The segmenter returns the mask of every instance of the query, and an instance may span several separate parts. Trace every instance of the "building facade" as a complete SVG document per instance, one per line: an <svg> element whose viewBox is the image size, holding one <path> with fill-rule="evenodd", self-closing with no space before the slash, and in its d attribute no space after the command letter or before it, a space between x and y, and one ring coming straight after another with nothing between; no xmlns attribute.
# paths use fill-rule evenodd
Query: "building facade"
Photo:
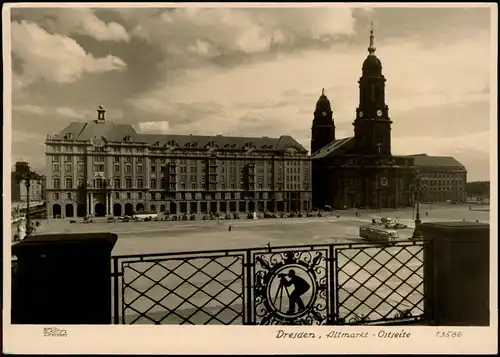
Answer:
<svg viewBox="0 0 500 357"><path fill-rule="evenodd" d="M311 147L312 154L313 196L313 206L318 209L327 206L338 209L360 208L365 209L406 207L413 205L415 194L415 179L417 170L422 172L424 180L441 185L446 181L430 181L426 178L437 173L460 177L465 185L465 168L454 159L444 160L434 157L424 156L435 159L426 160L419 156L396 156L391 153L391 121L385 95L385 87L386 79L382 73L382 64L375 54L373 29L370 34L369 53L362 66L362 75L359 81L359 104L356 110L356 117L353 123L354 136L341 139L335 139L334 121L328 98L322 93L316 105L315 117L313 121ZM434 184L428 188L434 198L449 197L435 192L444 192ZM321 113L323 120L318 119L317 112ZM428 187L424 184L423 194ZM452 182L463 182L456 179ZM433 165L427 165L432 161Z"/></svg>
<svg viewBox="0 0 500 357"><path fill-rule="evenodd" d="M130 125L118 124L106 120L104 108L99 107L97 119L87 123L72 123L58 134L46 136L47 188L47 217L102 216L121 216L143 211L177 214L188 213L270 211L294 211L311 209L311 162L306 149L290 136L253 138L216 136L138 134Z"/></svg>
<svg viewBox="0 0 500 357"><path fill-rule="evenodd" d="M419 170L422 180L423 188L420 199L424 202L462 201L467 199L466 194L467 172L465 167L453 157L441 156L429 156L424 154L410 156L414 161L414 165Z"/></svg>
<svg viewBox="0 0 500 357"><path fill-rule="evenodd" d="M11 202L26 202L28 198L28 188L26 184L26 180L18 180L18 173L25 172L22 170L26 167L30 168L28 162L23 162L19 161L21 162L16 162L14 172L11 173ZM29 201L41 201L45 200L45 189L44 191L45 180L44 176L40 176L40 180L30 180L29 189Z"/></svg>

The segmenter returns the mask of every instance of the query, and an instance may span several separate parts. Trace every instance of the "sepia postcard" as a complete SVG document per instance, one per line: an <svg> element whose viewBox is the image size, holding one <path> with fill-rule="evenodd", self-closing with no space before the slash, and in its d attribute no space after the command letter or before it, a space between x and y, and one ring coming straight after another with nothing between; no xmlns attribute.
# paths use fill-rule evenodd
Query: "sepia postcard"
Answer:
<svg viewBox="0 0 500 357"><path fill-rule="evenodd" d="M497 5L485 3L315 3L16 3L3 6L4 119L3 256L3 352L19 354L426 354L498 354L497 283L497 65L498 24Z"/></svg>

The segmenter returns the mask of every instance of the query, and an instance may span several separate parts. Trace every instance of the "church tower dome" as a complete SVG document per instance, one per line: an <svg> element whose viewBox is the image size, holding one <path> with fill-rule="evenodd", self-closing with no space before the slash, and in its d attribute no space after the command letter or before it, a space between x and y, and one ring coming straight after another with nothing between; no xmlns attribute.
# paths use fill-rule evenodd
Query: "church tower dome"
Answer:
<svg viewBox="0 0 500 357"><path fill-rule="evenodd" d="M315 115L316 113L320 114L324 112L331 112L331 105L329 100L325 94L324 95L324 90L323 88L321 96L319 98L316 104L316 106Z"/></svg>
<svg viewBox="0 0 500 357"><path fill-rule="evenodd" d="M362 67L363 76L368 77L377 77L382 75L382 66L381 61L377 58L375 54L376 48L374 44L373 23L370 32L370 44L368 48L369 54L365 60Z"/></svg>
<svg viewBox="0 0 500 357"><path fill-rule="evenodd" d="M311 153L314 153L323 147L335 141L335 128L333 114L331 107L331 103L325 94L323 87L321 95L317 101L314 113L314 117L311 131Z"/></svg>

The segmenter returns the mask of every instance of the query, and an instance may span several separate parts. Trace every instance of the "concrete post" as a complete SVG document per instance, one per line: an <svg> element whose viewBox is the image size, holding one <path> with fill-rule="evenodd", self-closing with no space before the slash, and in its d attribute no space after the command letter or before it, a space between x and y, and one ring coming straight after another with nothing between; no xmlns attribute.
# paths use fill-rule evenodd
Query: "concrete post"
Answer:
<svg viewBox="0 0 500 357"><path fill-rule="evenodd" d="M438 223L424 223L420 226L424 239L427 243L424 250L424 309L426 318L432 325L451 326L488 326L490 322L489 300L490 288L490 234L489 224L469 222L440 222Z"/></svg>

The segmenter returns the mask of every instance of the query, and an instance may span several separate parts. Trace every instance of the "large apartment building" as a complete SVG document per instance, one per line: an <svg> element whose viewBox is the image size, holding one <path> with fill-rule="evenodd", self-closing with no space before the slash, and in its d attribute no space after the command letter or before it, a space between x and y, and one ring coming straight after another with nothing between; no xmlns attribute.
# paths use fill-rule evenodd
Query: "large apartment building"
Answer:
<svg viewBox="0 0 500 357"><path fill-rule="evenodd" d="M119 124L106 120L104 107L100 106L96 120L88 122L73 122L56 135L48 135L46 141L47 179L46 188L48 217L101 216L120 216L142 211L165 212L173 214L215 212L284 211L311 210L311 165L307 150L290 136L253 138L243 137L139 134L131 125Z"/></svg>
<svg viewBox="0 0 500 357"><path fill-rule="evenodd" d="M466 200L467 169L463 165L453 157L445 156L429 156L425 154L409 156L413 159L413 163L420 173L423 187L421 195L421 200L425 202L462 201Z"/></svg>

